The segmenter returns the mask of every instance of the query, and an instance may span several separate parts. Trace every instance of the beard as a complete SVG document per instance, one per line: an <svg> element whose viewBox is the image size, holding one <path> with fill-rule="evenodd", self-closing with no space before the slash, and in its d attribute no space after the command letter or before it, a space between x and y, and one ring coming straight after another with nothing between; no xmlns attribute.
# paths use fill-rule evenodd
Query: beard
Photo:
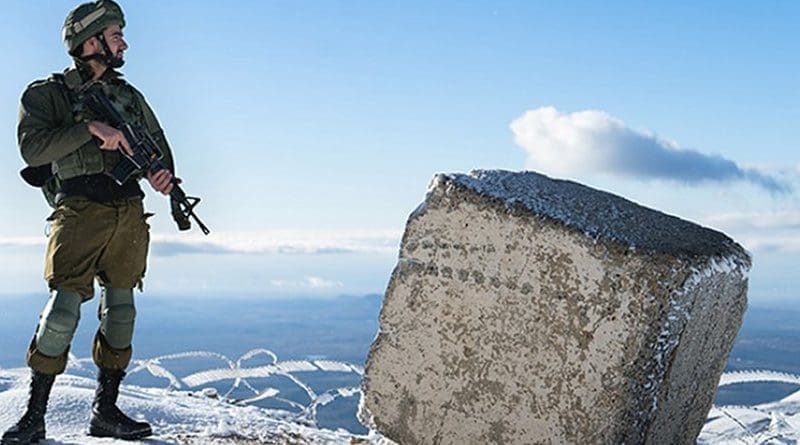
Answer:
<svg viewBox="0 0 800 445"><path fill-rule="evenodd" d="M125 62L123 58L120 57L108 56L105 61L106 65L111 68L114 69L119 68L123 66Z"/></svg>
<svg viewBox="0 0 800 445"><path fill-rule="evenodd" d="M114 69L119 68L123 66L125 62L122 57L117 57L111 56L104 54L98 53L94 53L80 58L82 61L87 62L91 59L104 64L108 67Z"/></svg>

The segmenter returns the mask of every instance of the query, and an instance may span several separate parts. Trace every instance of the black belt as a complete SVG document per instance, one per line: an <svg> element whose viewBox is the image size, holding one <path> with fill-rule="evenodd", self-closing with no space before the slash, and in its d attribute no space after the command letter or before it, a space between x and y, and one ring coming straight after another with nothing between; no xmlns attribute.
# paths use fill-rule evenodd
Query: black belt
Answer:
<svg viewBox="0 0 800 445"><path fill-rule="evenodd" d="M137 180L130 179L121 185L117 184L112 178L104 174L89 175L80 176L61 181L61 186L59 192L56 196L56 203L60 203L64 198L80 196L94 202L110 202L138 197L143 198L144 194Z"/></svg>

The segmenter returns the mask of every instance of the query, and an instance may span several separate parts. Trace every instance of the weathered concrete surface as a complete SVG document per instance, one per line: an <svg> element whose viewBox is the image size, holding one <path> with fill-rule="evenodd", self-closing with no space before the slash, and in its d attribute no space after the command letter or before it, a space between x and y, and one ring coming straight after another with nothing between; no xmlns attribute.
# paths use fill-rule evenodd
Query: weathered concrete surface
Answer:
<svg viewBox="0 0 800 445"><path fill-rule="evenodd" d="M380 317L380 332L372 346L365 373L361 419L400 444L505 444L562 443L691 444L701 430L745 309L750 256L726 235L572 182L556 181L534 173L480 171L465 175L436 175L424 203L409 217L398 262L391 278Z"/></svg>

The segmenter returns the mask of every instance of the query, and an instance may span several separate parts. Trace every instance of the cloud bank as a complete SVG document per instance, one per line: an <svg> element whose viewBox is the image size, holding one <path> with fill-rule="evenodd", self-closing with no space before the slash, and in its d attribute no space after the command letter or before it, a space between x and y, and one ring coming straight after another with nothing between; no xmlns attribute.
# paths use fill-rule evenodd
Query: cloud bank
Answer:
<svg viewBox="0 0 800 445"><path fill-rule="evenodd" d="M352 230L348 231L276 230L259 232L216 232L207 237L195 234L181 234L173 235L155 234L151 236L150 255L158 257L167 257L179 255L321 255L344 254L379 254L394 255L398 250L402 232L391 230ZM47 239L43 237L0 237L0 255L6 249L23 249L43 251Z"/></svg>
<svg viewBox="0 0 800 445"><path fill-rule="evenodd" d="M345 285L340 281L330 280L314 276L305 276L301 281L293 280L270 280L270 286L283 289L313 289L317 290L322 289L340 288Z"/></svg>
<svg viewBox="0 0 800 445"><path fill-rule="evenodd" d="M746 248L752 251L759 252L800 253L800 211L796 210L785 210L787 211L771 212L733 213L708 216L702 219L702 223L731 235Z"/></svg>
<svg viewBox="0 0 800 445"><path fill-rule="evenodd" d="M515 142L529 153L526 167L548 173L566 175L599 173L628 178L670 180L692 185L703 183L725 183L737 181L749 182L772 193L790 192L790 186L782 180L755 169L739 166L736 162L717 155L710 155L680 147L676 144L646 132L630 128L622 121L603 111L589 110L563 114L553 107L544 107L528 111L510 124Z"/></svg>
<svg viewBox="0 0 800 445"><path fill-rule="evenodd" d="M265 254L284 255L319 255L365 253L378 253L385 254L394 253L398 250L401 232L388 230L317 231L309 230L300 231L276 230L274 231L223 233L213 233L207 237L196 235L192 236L178 235L154 235L151 247L152 254L158 256L169 256L185 254L222 255L236 254L255 255Z"/></svg>

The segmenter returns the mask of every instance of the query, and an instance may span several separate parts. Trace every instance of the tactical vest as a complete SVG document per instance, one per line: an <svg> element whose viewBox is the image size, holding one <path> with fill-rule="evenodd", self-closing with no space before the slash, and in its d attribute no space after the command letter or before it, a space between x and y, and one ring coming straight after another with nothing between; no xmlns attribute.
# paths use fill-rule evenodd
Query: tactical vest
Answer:
<svg viewBox="0 0 800 445"><path fill-rule="evenodd" d="M79 176L110 172L122 157L119 151L101 150L96 140L92 139L66 156L53 162L52 166L53 172L60 180L64 180ZM104 91L109 99L114 103L120 113L128 122L143 125L144 121L144 115L141 104L134 89L122 79L114 79L102 83ZM83 107L78 96L78 91L83 84L83 80L76 69L69 69L64 74L58 73L52 75L50 79L65 86L68 92L69 100L73 107L73 118L76 123L87 122L98 119L91 112Z"/></svg>

